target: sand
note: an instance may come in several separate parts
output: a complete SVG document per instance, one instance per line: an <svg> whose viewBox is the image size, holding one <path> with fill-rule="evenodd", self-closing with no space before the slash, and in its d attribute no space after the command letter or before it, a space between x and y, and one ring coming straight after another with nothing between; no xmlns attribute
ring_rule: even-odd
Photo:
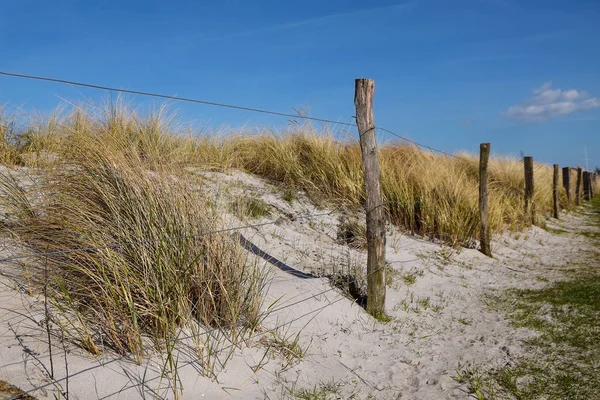
<svg viewBox="0 0 600 400"><path fill-rule="evenodd" d="M205 178L204 191L208 186L225 212L227 202L236 196L255 195L270 205L271 214L258 219L242 221L231 215L226 218L227 226L279 222L239 231L259 256L248 256L273 276L265 297L263 329L252 338L234 345L222 338L215 363L216 376L207 376L195 351L196 340L179 340L176 353L179 370L179 399L268 399L295 398L305 391L322 394L324 398L385 399L467 399L467 387L452 379L458 368L472 365L501 366L517 362L523 350L523 340L533 336L535 332L510 326L505 317L487 307L485 295L511 287L540 287L563 276L559 268L578 258L579 251L589 246L584 237L572 234L554 234L536 227L518 234L493 237L493 258L486 257L475 249L455 249L404 233L395 227L388 226L386 255L391 268L385 308L392 321L377 322L350 298L332 286L325 276L350 268L364 268L367 253L342 243L337 237L341 217L350 215L348 210L315 206L300 192L292 203L283 201L281 191L258 178L239 172L227 174L191 170ZM26 391L45 385L31 394L37 398L52 398L67 391L67 369L69 399L103 399L173 398L173 381L160 375L165 361L159 353L152 353L138 366L133 358L119 357L108 350L96 357L61 339L60 332L53 328L52 343L52 372L44 319L44 301L40 294L31 294L15 279L22 275L22 265L2 263L0 285L0 378ZM569 231L582 229L584 216L561 214L560 228ZM6 236L0 249L0 258L16 254L22 251ZM298 346L289 348L299 357L290 356L278 343L276 338L292 343L298 337ZM217 343L217 332L208 332L201 337L215 337L210 343ZM319 215L302 218L289 217Z"/></svg>

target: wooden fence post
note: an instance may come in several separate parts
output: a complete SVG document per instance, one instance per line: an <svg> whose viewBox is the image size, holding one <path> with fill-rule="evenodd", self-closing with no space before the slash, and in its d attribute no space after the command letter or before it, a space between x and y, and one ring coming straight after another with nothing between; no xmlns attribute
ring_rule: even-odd
<svg viewBox="0 0 600 400"><path fill-rule="evenodd" d="M571 168L569 167L563 167L562 171L562 175L563 185L567 193L567 209L570 209L572 204L572 197L570 181L570 174Z"/></svg>
<svg viewBox="0 0 600 400"><path fill-rule="evenodd" d="M480 251L487 256L491 257L490 231L488 209L488 163L490 151L490 143L480 143L480 150L479 185L479 198L480 220Z"/></svg>
<svg viewBox="0 0 600 400"><path fill-rule="evenodd" d="M576 205L580 207L582 200L582 168L577 166L576 192Z"/></svg>
<svg viewBox="0 0 600 400"><path fill-rule="evenodd" d="M584 201L588 201L591 199L590 180L590 174L588 171L584 171L583 174L583 197Z"/></svg>
<svg viewBox="0 0 600 400"><path fill-rule="evenodd" d="M558 219L559 217L559 168L560 168L558 164L554 164L553 167L553 214L554 218Z"/></svg>
<svg viewBox="0 0 600 400"><path fill-rule="evenodd" d="M534 194L534 180L533 161L533 157L529 156L524 157L525 185L525 216L531 220L531 224L535 225L536 221L535 213Z"/></svg>
<svg viewBox="0 0 600 400"><path fill-rule="evenodd" d="M386 240L384 207L382 203L380 176L380 172L373 111L373 100L375 85L372 79L355 79L355 96L354 101L356 109L356 117L360 139L366 195L366 209L367 247L368 252L367 259L367 312L378 319L385 317L385 297L386 293L385 280L385 244Z"/></svg>

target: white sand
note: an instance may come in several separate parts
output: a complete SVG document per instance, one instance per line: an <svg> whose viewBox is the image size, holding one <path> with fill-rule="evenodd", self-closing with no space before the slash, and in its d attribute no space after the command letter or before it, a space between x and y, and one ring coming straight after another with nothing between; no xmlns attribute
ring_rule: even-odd
<svg viewBox="0 0 600 400"><path fill-rule="evenodd" d="M265 310L274 303L263 323L265 330L250 341L233 347L224 341L218 363L230 356L224 368L218 368L217 379L201 376L202 367L193 351L193 340L183 340L178 346L178 366L184 399L293 398L290 393L304 389L310 391L336 386L335 398L420 399L468 398L466 387L451 379L459 365L501 366L519 359L523 339L535 333L511 327L503 316L489 310L481 296L488 291L510 287L540 287L547 284L541 277L552 280L561 278L560 267L575 259L579 250L588 246L581 236L551 234L537 227L519 234L519 238L504 236L495 238L493 245L494 259L489 259L474 249L464 249L459 252L432 242L402 234L398 229L390 226L387 242L387 260L397 272L387 290L386 309L392 321L388 323L376 322L360 307L331 287L326 278L299 278L261 261L274 275L265 300ZM61 344L60 337L52 337L55 384L49 379L50 360L44 323L43 300L19 291L11 277L20 274L20 266L1 264L6 276L0 278L0 377L26 391L44 384L50 385L31 394L39 398L53 398L58 391L66 391L65 356L68 361L70 399L118 398L122 399L173 398L171 381L159 378L163 363L159 354L146 358L140 367L131 359L119 359L109 351L96 358L69 344ZM219 204L226 204L230 196L254 193L272 206L272 215L250 223L267 222L282 217L281 223L240 231L248 240L288 266L307 273L322 275L349 265L364 266L367 254L340 244L336 239L341 212L290 221L286 216L328 213L332 209L317 209L302 195L290 205L282 200L280 192L260 179L237 172L232 174L204 173ZM280 354L267 353L260 337L271 338L269 330L277 327L278 334L292 340L299 333L300 347L306 350L306 355L289 366ZM21 253L11 240L5 237L0 257ZM579 229L581 217L563 216L562 229ZM414 284L407 284L403 277L415 276ZM230 218L229 225L247 224Z"/></svg>

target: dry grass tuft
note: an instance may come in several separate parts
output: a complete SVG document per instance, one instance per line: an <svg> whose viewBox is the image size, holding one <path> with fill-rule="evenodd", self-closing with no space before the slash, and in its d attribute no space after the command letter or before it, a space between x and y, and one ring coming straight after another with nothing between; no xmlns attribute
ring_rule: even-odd
<svg viewBox="0 0 600 400"><path fill-rule="evenodd" d="M44 172L28 197L24 196L16 181L7 176L2 179L5 198L18 199L3 205L19 218L7 222L7 229L25 245L38 252L55 251L106 246L92 251L67 253L39 259L38 284L44 285L42 268L49 267L52 278L48 284L55 304L62 312L61 322L67 333L75 337L83 347L94 353L98 353L98 343L102 342L121 352L143 352L143 337L150 336L156 344L174 338L179 330L191 323L199 323L206 327L251 325L258 317L263 282L263 278L248 260L236 237L225 234L196 234L221 229L220 218L212 212L203 196L181 177L175 175L172 165L161 163L160 156L153 158L136 147L107 145L103 137L77 139L68 161L56 168Z"/></svg>

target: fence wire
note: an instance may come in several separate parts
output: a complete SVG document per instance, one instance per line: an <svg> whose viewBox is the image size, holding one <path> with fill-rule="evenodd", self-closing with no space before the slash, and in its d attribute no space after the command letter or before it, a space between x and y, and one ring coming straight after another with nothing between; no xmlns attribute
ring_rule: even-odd
<svg viewBox="0 0 600 400"><path fill-rule="evenodd" d="M338 121L331 119L310 117L301 115L274 111L244 106L216 102L205 100L189 98L150 92L118 88L69 80L47 77L0 71L0 75L20 78L58 83L75 86L116 92L179 101L206 105L252 112L284 117L301 119L353 127L357 126L355 124Z"/></svg>
<svg viewBox="0 0 600 400"><path fill-rule="evenodd" d="M136 241L115 243L104 245L73 249L60 250L40 253L34 253L22 254L10 257L0 258L0 263L36 257L42 258L51 256L68 254L86 252L91 252L104 249L118 248L130 246L183 239L188 239L217 234L232 232L244 229L261 227L271 225L278 224L286 220L282 217L275 220L267 222L247 225L204 232L200 232L195 234L166 237ZM337 211L337 209L330 211L331 212L296 216L289 220L313 218L315 217L331 215Z"/></svg>
<svg viewBox="0 0 600 400"><path fill-rule="evenodd" d="M61 378L53 379L49 382L18 394L8 398L7 400L17 400L24 396L71 379L96 369L105 367L109 365L126 359L140 352L144 352L153 348L180 342L201 337L216 332L243 326L248 321L242 320L228 325L216 327L199 333L181 336L157 343L153 343L143 347L139 350L135 352L131 352L120 356L97 364L73 373ZM277 325L274 328L253 334L253 338L263 335L270 332L274 332L303 318L314 313L320 312L346 298L341 295L338 299L284 323ZM283 306L267 310L264 316L265 318L291 307L316 298L333 291L337 290L334 286L315 294L310 295L302 299ZM232 343L232 344L219 350L221 352L228 350L237 345ZM134 386L136 386L147 383L151 380L142 382ZM187 365L194 363L196 361L189 361ZM113 394L119 394L122 390Z"/></svg>
<svg viewBox="0 0 600 400"><path fill-rule="evenodd" d="M71 80L19 73L0 71L0 75L24 79L43 81L75 86L116 92L185 102L238 110L290 118L300 119L351 127L356 127L356 123L350 123L328 118L323 118L311 117L304 115L287 113L264 109L217 102L206 100L169 95L138 90L123 89L102 85L75 81ZM469 161L469 160L418 142L401 135L387 128L373 125L372 129L380 130L400 139L434 152L458 159Z"/></svg>
<svg viewBox="0 0 600 400"><path fill-rule="evenodd" d="M48 77L0 71L0 75L24 79L43 81L88 88L185 102L245 111L283 117L313 121L351 127L356 127L356 123L348 123L326 118L318 118L301 115L198 99L168 95L137 90L123 89L101 85ZM0 264L35 257L48 257L83 252L91 252L99 250L115 248L182 239L187 239L210 235L227 233L250 228L257 228L280 223L285 219L281 217L272 221L210 231L187 235L167 237L81 248L15 255L10 257L0 258ZM9 398L9 400L15 400L39 390L49 387L96 369L121 361L135 354L128 353L76 372L59 379L54 379L50 382ZM242 326L247 321L243 320L234 323L206 330L200 333L182 336L143 347L140 351L145 351L156 346L165 345L206 335L210 335L215 332ZM373 129L377 129L424 149L461 160L471 162L473 161L415 141L384 127L374 126ZM267 310L266 317L276 313L336 290L334 286L320 292L282 306ZM275 326L274 331L314 313L320 312L345 298L341 296L336 300L285 323ZM289 219L293 220L331 215L342 207L338 207L331 212L297 216ZM394 200L381 203L366 211L366 213L377 207L405 202ZM443 201L455 201L463 197L440 199L424 202L424 204ZM255 334L259 336L274 330L268 330ZM128 389L147 383L146 380L138 384L127 388ZM420 260L396 261L400 263L407 263ZM384 266L380 268L370 273L375 274ZM236 345L232 344L221 351ZM122 393L122 389L114 394ZM193 364L194 360L185 365ZM463 198L471 198L470 195Z"/></svg>

